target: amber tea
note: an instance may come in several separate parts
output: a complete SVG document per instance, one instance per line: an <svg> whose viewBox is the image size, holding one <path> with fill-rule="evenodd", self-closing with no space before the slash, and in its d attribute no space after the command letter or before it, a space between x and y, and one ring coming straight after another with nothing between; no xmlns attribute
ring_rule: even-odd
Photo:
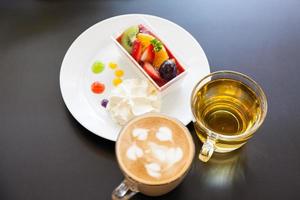
<svg viewBox="0 0 300 200"><path fill-rule="evenodd" d="M204 154L212 154L213 151L220 152L226 152L234 150L242 146L252 135L255 129L261 124L261 120L264 118L266 110L266 102L264 94L259 93L263 91L255 91L255 88L248 82L241 79L235 79L229 76L219 76L217 77L212 77L199 87L194 89L192 100L192 109L196 122L194 123L197 135L204 144ZM207 161L210 156L207 157Z"/></svg>

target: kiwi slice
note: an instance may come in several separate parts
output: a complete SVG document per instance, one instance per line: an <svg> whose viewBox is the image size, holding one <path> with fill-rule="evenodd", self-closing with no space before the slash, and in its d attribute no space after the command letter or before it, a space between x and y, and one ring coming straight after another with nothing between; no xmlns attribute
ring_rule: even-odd
<svg viewBox="0 0 300 200"><path fill-rule="evenodd" d="M136 36L139 31L139 29L137 25L136 26L132 26L127 29L124 31L122 36L121 41L122 46L126 49L127 52L131 53L133 45L133 43L136 38Z"/></svg>

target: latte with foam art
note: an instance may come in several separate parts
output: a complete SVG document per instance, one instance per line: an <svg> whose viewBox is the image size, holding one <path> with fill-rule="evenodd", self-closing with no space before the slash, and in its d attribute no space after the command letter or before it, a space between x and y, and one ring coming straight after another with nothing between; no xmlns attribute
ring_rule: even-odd
<svg viewBox="0 0 300 200"><path fill-rule="evenodd" d="M176 179L184 174L192 161L194 153L194 145L190 133L184 125L174 119L160 115L147 115L147 116L130 121L121 132L116 146L116 150L118 161L123 171L130 177L142 183L149 184L162 184L170 182Z"/></svg>

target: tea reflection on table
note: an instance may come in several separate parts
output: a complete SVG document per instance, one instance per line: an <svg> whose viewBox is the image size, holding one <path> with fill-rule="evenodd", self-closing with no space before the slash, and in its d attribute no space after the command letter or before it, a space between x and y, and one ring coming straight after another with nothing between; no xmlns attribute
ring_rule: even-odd
<svg viewBox="0 0 300 200"><path fill-rule="evenodd" d="M244 152L244 147L235 151L228 153L223 154L219 153L215 153L211 159L206 163L201 163L202 165L201 170L202 168L202 178L203 184L210 187L219 188L226 188L236 184L245 183L246 179L245 173L246 165L246 155Z"/></svg>

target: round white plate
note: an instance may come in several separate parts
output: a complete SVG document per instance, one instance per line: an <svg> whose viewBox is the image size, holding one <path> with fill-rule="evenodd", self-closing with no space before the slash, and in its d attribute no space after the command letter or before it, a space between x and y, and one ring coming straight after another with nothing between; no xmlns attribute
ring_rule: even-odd
<svg viewBox="0 0 300 200"><path fill-rule="evenodd" d="M177 118L186 125L193 119L190 107L190 98L191 92L196 82L206 75L210 72L208 62L204 52L198 43L186 30L174 23L165 19L149 15L130 14L113 17L100 22L91 27L81 34L73 43L68 50L62 63L60 74L60 85L62 96L67 107L76 120L87 129L97 135L115 142L121 127L112 121L108 113L101 105L101 100L108 97L109 93L113 87L112 82L114 75L113 70L106 65L104 72L97 74L93 74L91 70L91 65L96 61L101 61L106 64L111 61L118 63L118 66L125 71L124 79L141 76L137 73L131 68L135 66L129 60L118 48L111 39L111 35L115 33L122 27L127 27L133 24L137 17L142 17L147 20L158 33L163 40L172 45L180 57L188 67L188 72L183 80L180 80L182 85L162 97L162 113ZM106 87L105 92L100 95L91 93L90 86L95 81L99 81L105 83Z"/></svg>

